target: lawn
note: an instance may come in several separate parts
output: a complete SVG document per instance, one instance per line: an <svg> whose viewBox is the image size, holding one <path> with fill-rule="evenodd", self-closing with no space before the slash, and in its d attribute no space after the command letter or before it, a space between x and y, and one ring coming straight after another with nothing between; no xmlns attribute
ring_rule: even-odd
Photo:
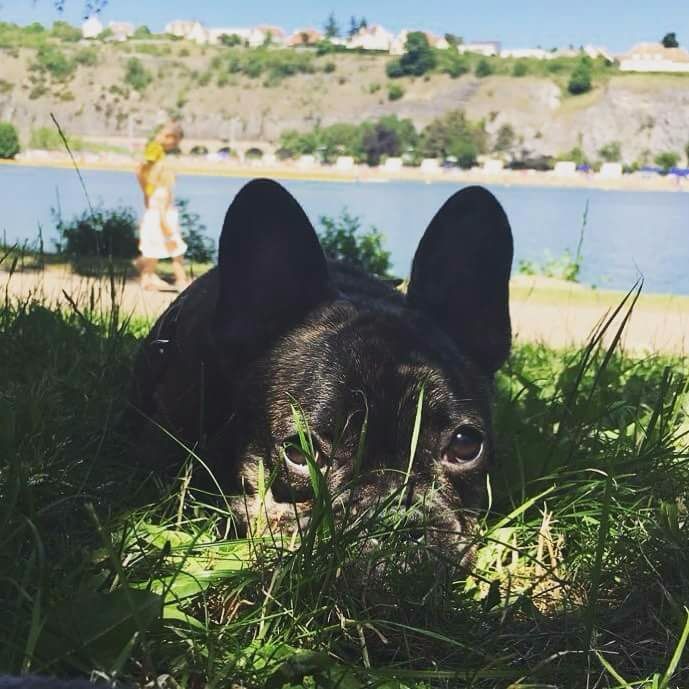
<svg viewBox="0 0 689 689"><path fill-rule="evenodd" d="M138 466L122 420L131 361L148 323L83 302L69 311L54 311L28 298L0 305L0 660L0 672L37 672L68 676L97 676L142 684L168 674L181 686L359 687L677 687L689 685L689 651L684 651L689 631L689 522L687 511L689 440L689 366L686 360L655 356L635 359L596 343L573 352L528 345L519 346L497 379L495 417L498 445L473 575L442 585L422 560L412 586L398 575L405 552L395 540L396 526L381 513L379 523L333 524L329 496L320 493L312 521L303 533L282 535L268 524L253 524L253 537L236 537L224 499L193 487L190 475L204 472L203 458L194 455L176 480L167 484ZM385 565L390 605L360 595L350 562L364 531L373 529L390 544ZM622 311L633 308L633 294L622 304ZM317 473L311 477L317 493L322 486Z"/></svg>

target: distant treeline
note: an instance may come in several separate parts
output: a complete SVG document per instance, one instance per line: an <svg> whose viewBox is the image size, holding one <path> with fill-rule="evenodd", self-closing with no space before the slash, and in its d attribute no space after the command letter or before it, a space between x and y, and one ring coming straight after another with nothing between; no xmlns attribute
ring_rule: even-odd
<svg viewBox="0 0 689 689"><path fill-rule="evenodd" d="M399 118L395 115L385 116L377 120L360 124L339 123L324 127L316 127L312 131L303 133L292 130L284 132L280 139L279 155L283 158L291 158L311 154L318 155L323 162L333 162L337 156L352 156L356 162L376 166L386 157L402 157L407 165L417 164L423 158L436 158L456 161L461 167L470 167L475 164L479 154L486 152L488 145L488 138L483 122L471 122L461 110L453 110L435 119L419 132L411 120Z"/></svg>

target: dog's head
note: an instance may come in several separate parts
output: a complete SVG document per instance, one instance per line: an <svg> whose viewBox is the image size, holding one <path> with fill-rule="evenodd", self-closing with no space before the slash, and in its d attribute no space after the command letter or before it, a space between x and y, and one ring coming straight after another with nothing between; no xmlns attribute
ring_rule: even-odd
<svg viewBox="0 0 689 689"><path fill-rule="evenodd" d="M474 513L480 504L493 445L490 406L493 375L509 354L511 336L508 303L508 283L512 258L512 236L506 216L496 199L481 187L466 188L452 196L433 218L416 251L406 296L375 279L326 261L311 223L294 198L276 182L256 180L242 189L228 210L220 242L219 263L219 293L213 328L216 350L231 386L233 417L216 441L248 494L260 494L258 466L273 479L262 507L271 518L288 520L296 511L306 515L314 498L313 469L300 432L308 427L315 459L332 496L336 512L356 519L385 505L404 512L409 534L444 550L465 551Z"/></svg>

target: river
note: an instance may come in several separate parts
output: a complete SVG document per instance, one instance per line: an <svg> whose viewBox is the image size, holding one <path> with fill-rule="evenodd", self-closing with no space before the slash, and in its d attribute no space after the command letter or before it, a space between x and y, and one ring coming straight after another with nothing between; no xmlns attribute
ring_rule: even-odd
<svg viewBox="0 0 689 689"><path fill-rule="evenodd" d="M520 260L543 261L547 254L557 258L567 249L576 250L587 201L589 208L583 247L582 281L603 288L627 290L642 274L646 292L689 294L689 193L640 192L492 186L492 190L506 209L515 238L515 268ZM411 258L422 233L435 212L458 187L449 183L394 182L372 183L288 180L284 183L302 205L316 226L321 215L336 216L346 207L350 213L360 216L365 226L375 225L384 235L386 247L391 251L395 274L408 275ZM50 208L59 205L64 218L83 211L87 206L86 197L74 170L4 166L0 168L1 209L0 230L8 243L37 239L40 226L46 247L53 248L56 237ZM228 204L246 180L227 177L178 175L177 195L190 200L190 209L200 214L209 236L217 240ZM90 200L108 207L125 204L140 210L142 204L136 180L130 172L82 171Z"/></svg>

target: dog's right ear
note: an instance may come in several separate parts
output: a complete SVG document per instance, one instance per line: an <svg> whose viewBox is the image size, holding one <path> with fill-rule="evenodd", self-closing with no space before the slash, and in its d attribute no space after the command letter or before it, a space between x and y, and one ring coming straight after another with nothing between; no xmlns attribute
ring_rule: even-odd
<svg viewBox="0 0 689 689"><path fill-rule="evenodd" d="M276 182L266 179L256 179L244 186L238 193L227 211L219 244L219 290L214 323L216 342L233 356L242 359L256 353L272 340L300 320L328 294L328 274L327 265L315 231L302 208L287 190Z"/></svg>

